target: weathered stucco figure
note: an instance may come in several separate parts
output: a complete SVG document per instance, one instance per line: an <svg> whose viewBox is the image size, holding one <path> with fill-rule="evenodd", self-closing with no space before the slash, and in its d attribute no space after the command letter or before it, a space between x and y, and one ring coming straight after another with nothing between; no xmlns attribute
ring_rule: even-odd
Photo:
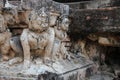
<svg viewBox="0 0 120 80"><path fill-rule="evenodd" d="M45 10L44 6L41 10L41 12L38 16L37 12L36 15L33 11L31 14L29 29L24 29L22 34L21 35L21 41L23 49L24 55L24 68L28 68L30 64L31 58L32 53L34 58L34 56L38 56L44 61L42 62L46 62L50 60L51 56L51 51L53 46L54 36L54 32L53 30L49 28L48 21L48 17L46 13L45 14Z"/></svg>
<svg viewBox="0 0 120 80"><path fill-rule="evenodd" d="M4 20L4 16L0 14L0 48L1 46L0 51L2 55L2 60L6 60L4 61L9 60L15 57L16 55L21 54L22 54L22 49L19 39L20 41L19 37L12 37L12 33L8 30L10 29L7 29L7 25L4 24L7 23L5 19Z"/></svg>
<svg viewBox="0 0 120 80"><path fill-rule="evenodd" d="M12 52L9 53L10 48L10 44L9 41L11 37L12 34L7 30L5 25L4 22L5 24L3 15L0 14L0 48L1 46L0 50L1 48L2 59L5 60L9 60L10 57L13 57L13 55L9 54Z"/></svg>
<svg viewBox="0 0 120 80"><path fill-rule="evenodd" d="M0 49L2 56L3 61L4 60L8 60L14 57L15 56L15 52L11 49L12 47L10 46L14 44L10 44L10 42L12 35L10 31L8 30L6 25L5 24L4 16L0 14L0 36L1 34L0 39L0 43L1 47L0 45L1 49L0 47L1 51Z"/></svg>
<svg viewBox="0 0 120 80"><path fill-rule="evenodd" d="M62 59L66 58L67 55L68 57L68 52L65 46L65 43L63 43L63 40L64 42L67 37L67 33L66 33L68 30L69 23L69 19L67 17L63 17L59 25L54 27L55 33L55 38L53 52L53 59L56 59L54 60L58 59Z"/></svg>

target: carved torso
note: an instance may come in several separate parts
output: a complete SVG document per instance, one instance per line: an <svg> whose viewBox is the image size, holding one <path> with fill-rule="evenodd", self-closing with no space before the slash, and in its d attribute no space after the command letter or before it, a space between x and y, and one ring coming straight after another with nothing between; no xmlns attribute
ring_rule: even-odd
<svg viewBox="0 0 120 80"><path fill-rule="evenodd" d="M66 32L65 32L61 30L56 30L56 36L55 34L56 38L57 39L58 39L62 41L66 38L67 35Z"/></svg>
<svg viewBox="0 0 120 80"><path fill-rule="evenodd" d="M64 55L67 55L68 52L67 51L65 46L65 43L63 43L66 39L67 38L68 23L67 22L68 22L68 19L66 18L63 19L62 23L60 24L60 26L55 26L54 29L55 30L55 41L54 41L54 49L53 49L53 55L54 57L53 57L54 59L58 59L59 58L62 59L64 57ZM55 56L57 56L55 57ZM66 23L67 23L67 24ZM57 57L57 58L56 58Z"/></svg>
<svg viewBox="0 0 120 80"><path fill-rule="evenodd" d="M38 32L38 34L34 32L30 31L29 30L28 37L28 41L31 49L37 49L44 50L47 44L48 38L48 34L44 32L40 34Z"/></svg>

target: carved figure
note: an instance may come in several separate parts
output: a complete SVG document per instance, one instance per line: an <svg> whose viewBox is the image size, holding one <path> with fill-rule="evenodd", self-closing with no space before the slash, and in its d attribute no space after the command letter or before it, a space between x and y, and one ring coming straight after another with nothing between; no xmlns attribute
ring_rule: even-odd
<svg viewBox="0 0 120 80"><path fill-rule="evenodd" d="M68 55L68 51L67 51L64 43L62 43L67 37L67 33L66 33L68 29L69 25L69 19L66 17L64 17L61 22L60 25L61 26L56 26L54 27L55 33L55 38L53 52L53 59L57 60L55 59L60 59L67 58L65 57L70 55Z"/></svg>
<svg viewBox="0 0 120 80"><path fill-rule="evenodd" d="M50 29L48 23L48 17L46 13L45 14L45 9L44 7L40 10L42 11L40 15L36 14L33 14L36 12L32 12L31 15L29 29L24 29L22 34L21 35L21 41L23 49L24 57L24 67L25 69L29 67L30 66L31 56L31 55L35 56L39 56L43 61L44 62L48 61L47 60L49 61L51 57L51 51L53 46L54 36L54 30Z"/></svg>
<svg viewBox="0 0 120 80"><path fill-rule="evenodd" d="M3 15L0 14L0 51L2 55L2 59L4 60L8 60L14 58L17 53L22 54L22 47L20 46L20 42L18 37L12 37L12 34L11 33L7 28L5 24L5 21Z"/></svg>
<svg viewBox="0 0 120 80"><path fill-rule="evenodd" d="M0 48L1 46L0 50L1 48L1 52L3 60L8 60L9 59L8 54L10 53L8 53L10 49L10 46L9 41L11 37L11 33L8 31L7 30L5 25L4 24L4 18L0 13ZM12 56L11 54L10 56Z"/></svg>
<svg viewBox="0 0 120 80"><path fill-rule="evenodd" d="M13 57L14 57L14 55L13 51L10 50L11 46L10 48L10 43L9 42L12 35L6 28L5 23L4 25L5 21L4 23L4 19L3 15L0 14L0 45L1 49L0 47L1 51L0 49L2 56L3 61L4 60L8 60Z"/></svg>

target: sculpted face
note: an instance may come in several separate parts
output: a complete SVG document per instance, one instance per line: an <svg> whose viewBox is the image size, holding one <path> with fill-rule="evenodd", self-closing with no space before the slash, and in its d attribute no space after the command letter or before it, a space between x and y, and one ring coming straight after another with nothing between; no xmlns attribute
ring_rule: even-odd
<svg viewBox="0 0 120 80"><path fill-rule="evenodd" d="M50 15L50 26L54 26L56 24L57 18L59 15L59 14L51 12Z"/></svg>
<svg viewBox="0 0 120 80"><path fill-rule="evenodd" d="M33 17L31 14L31 24L30 29L33 30L37 31L42 32L48 29L49 25L48 27L48 17L46 13L45 12L44 8L41 9L42 13L41 11L40 15L36 14L34 15L33 13Z"/></svg>
<svg viewBox="0 0 120 80"><path fill-rule="evenodd" d="M61 26L62 30L67 31L68 31L69 23L70 25L69 19L65 17L65 19L64 17L61 23Z"/></svg>
<svg viewBox="0 0 120 80"><path fill-rule="evenodd" d="M54 26L57 19L57 16L50 16L50 26Z"/></svg>
<svg viewBox="0 0 120 80"><path fill-rule="evenodd" d="M48 25L48 16L45 12L44 6L42 9L41 15L40 13L38 21L40 21L40 26L42 29L42 31L47 30L49 26Z"/></svg>

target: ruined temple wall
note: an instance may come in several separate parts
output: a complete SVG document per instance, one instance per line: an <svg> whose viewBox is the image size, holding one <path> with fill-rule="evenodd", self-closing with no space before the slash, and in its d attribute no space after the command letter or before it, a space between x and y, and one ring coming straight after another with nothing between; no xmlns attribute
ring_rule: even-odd
<svg viewBox="0 0 120 80"><path fill-rule="evenodd" d="M71 3L65 3L67 4L72 8L73 8L76 9L74 8L79 9L94 9L103 7L110 6L112 4L110 3L114 1L110 0L94 0L92 1L84 1Z"/></svg>
<svg viewBox="0 0 120 80"><path fill-rule="evenodd" d="M23 5L22 3L23 8L28 9L32 9L37 11L40 10L41 7L46 7L48 11L50 8L50 7L54 7L54 9L58 12L62 14L65 12L63 11L64 9L62 8L64 8L66 4L55 2L52 0L23 0ZM19 0L8 0L10 4L12 4L16 6L18 6L19 9L21 5L21 1ZM0 0L0 6L2 6L3 8L4 3L3 5L3 0ZM62 12L63 12L63 13L62 13Z"/></svg>

